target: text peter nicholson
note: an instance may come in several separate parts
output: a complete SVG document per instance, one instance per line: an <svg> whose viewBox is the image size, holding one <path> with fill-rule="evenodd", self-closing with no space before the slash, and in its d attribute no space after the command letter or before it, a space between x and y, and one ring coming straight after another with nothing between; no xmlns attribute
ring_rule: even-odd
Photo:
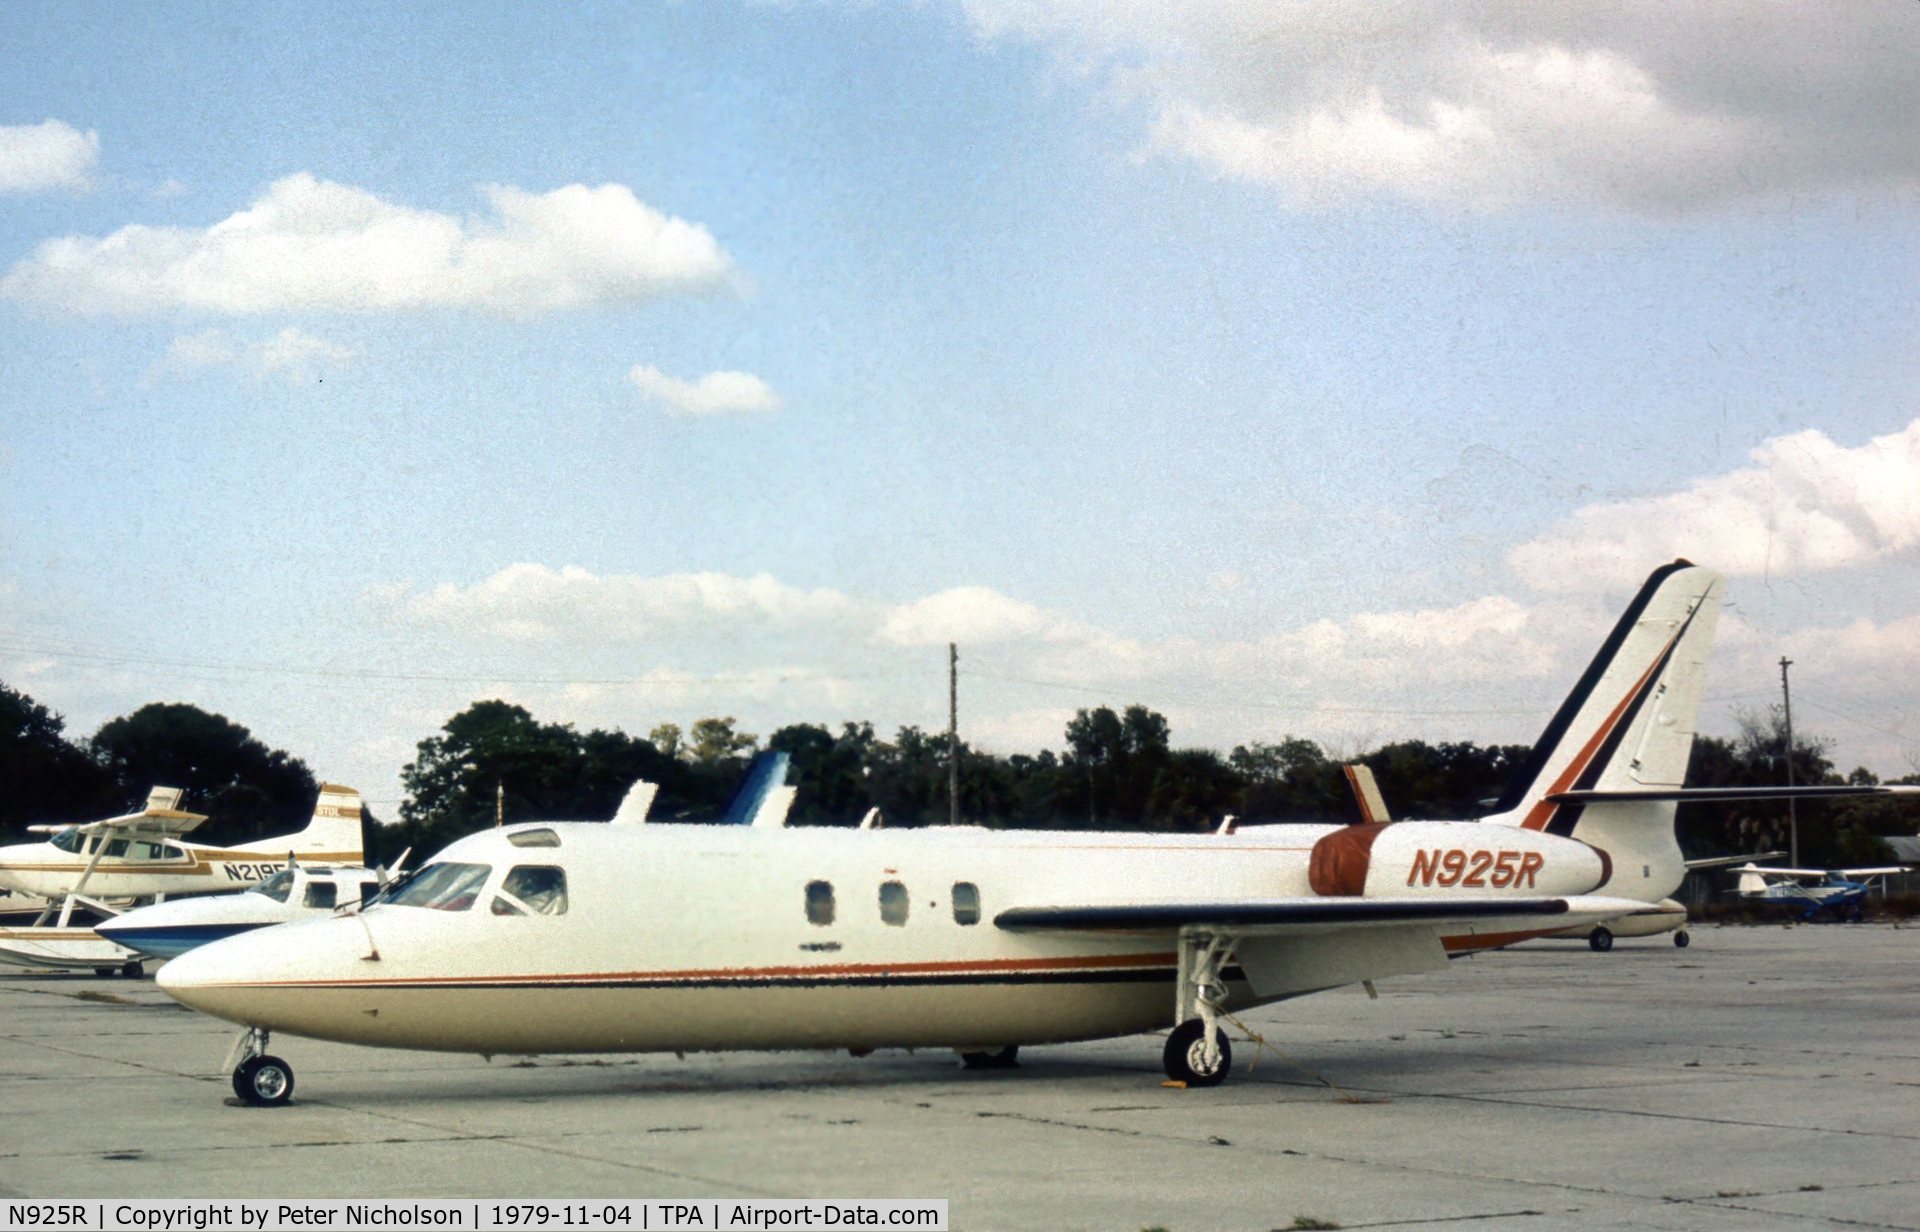
<svg viewBox="0 0 1920 1232"><path fill-rule="evenodd" d="M948 1202L944 1199L648 1199L432 1200L326 1200L98 1199L6 1203L4 1229L103 1232L281 1232L288 1229L326 1229L332 1232L390 1229L457 1229L478 1232L597 1232L609 1229L643 1232L712 1232L716 1230L915 1229L924 1232L948 1232Z"/></svg>

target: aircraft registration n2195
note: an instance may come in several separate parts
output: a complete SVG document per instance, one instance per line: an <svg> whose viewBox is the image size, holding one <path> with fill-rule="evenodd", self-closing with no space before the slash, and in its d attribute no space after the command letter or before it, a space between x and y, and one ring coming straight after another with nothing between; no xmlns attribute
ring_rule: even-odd
<svg viewBox="0 0 1920 1232"><path fill-rule="evenodd" d="M498 1054L951 1046L975 1063L1007 1062L1017 1046L1111 1037L1171 1026L1163 1057L1168 1075L1193 1087L1221 1082L1231 1067L1222 1015L1315 991L1444 967L1449 957L1639 910L1677 888L1685 868L1673 830L1723 587L1716 573L1678 561L1651 575L1545 732L1496 812L1480 820L1246 827L1217 835L1013 831L955 827L896 829L533 822L463 837L360 912L257 931L204 946L166 965L157 981L175 999L247 1027L233 1089L249 1103L285 1103L294 1087L291 1066L266 1052L270 1032L378 1046Z"/></svg>

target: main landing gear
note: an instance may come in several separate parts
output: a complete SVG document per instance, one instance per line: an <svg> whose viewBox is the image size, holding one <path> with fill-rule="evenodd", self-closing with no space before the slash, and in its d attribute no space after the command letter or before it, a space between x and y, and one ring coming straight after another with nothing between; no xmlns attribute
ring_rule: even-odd
<svg viewBox="0 0 1920 1232"><path fill-rule="evenodd" d="M1588 944L1593 951L1602 953L1610 951L1613 945L1614 937L1613 933L1604 926L1596 926L1590 933L1588 937Z"/></svg>
<svg viewBox="0 0 1920 1232"><path fill-rule="evenodd" d="M109 977L117 973L124 978L135 979L144 976L144 964L138 959L130 959L116 967L108 965L97 966L93 969L95 974L102 977Z"/></svg>
<svg viewBox="0 0 1920 1232"><path fill-rule="evenodd" d="M1010 1045L997 1050L963 1050L960 1054L963 1067L968 1070L999 1070L1019 1068L1017 1057L1019 1045Z"/></svg>
<svg viewBox="0 0 1920 1232"><path fill-rule="evenodd" d="M1178 1024L1168 1037L1162 1060L1169 1079L1193 1087L1212 1087L1224 1081L1231 1069L1231 1050L1226 1035L1217 1022L1228 991L1221 973L1232 955L1233 939L1195 931L1182 931L1179 942L1175 1019Z"/></svg>
<svg viewBox="0 0 1920 1232"><path fill-rule="evenodd" d="M255 1106L279 1106L288 1103L294 1090L294 1075L291 1065L285 1060L265 1053L271 1036L264 1028L249 1028L236 1044L236 1050L242 1052L243 1057L232 1072L231 1081L235 1095L247 1104Z"/></svg>

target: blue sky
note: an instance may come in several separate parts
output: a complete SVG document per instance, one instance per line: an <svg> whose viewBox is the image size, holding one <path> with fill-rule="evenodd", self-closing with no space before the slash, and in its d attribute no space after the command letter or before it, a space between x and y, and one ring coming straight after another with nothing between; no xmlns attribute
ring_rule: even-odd
<svg viewBox="0 0 1920 1232"><path fill-rule="evenodd" d="M0 677L64 713L78 734L147 700L193 700L388 802L412 747L470 699L503 694L549 719L630 729L729 713L760 734L785 721L942 723L944 642L961 641L968 736L1002 750L1053 744L1075 706L1142 701L1169 713L1177 741L1218 746L1300 733L1344 752L1403 735L1522 741L1534 734L1640 576L1678 553L1728 571L1733 612L1716 663L1708 730L1771 698L1780 653L1840 759L1894 775L1920 768L1920 723L1905 683L1920 666L1920 353L1911 6L1770 7L1740 25L1663 7L1173 5L956 3L421 8L8 6L0 25Z"/></svg>

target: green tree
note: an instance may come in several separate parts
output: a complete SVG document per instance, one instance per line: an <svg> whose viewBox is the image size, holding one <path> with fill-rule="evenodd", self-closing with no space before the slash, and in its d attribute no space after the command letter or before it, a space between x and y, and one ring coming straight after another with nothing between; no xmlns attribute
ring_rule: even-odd
<svg viewBox="0 0 1920 1232"><path fill-rule="evenodd" d="M701 718L694 723L689 734L689 752L694 761L709 765L754 750L757 746L757 736L735 731L735 720L731 715L723 718Z"/></svg>
<svg viewBox="0 0 1920 1232"><path fill-rule="evenodd" d="M110 776L85 751L64 737L64 720L26 694L0 683L0 802L0 833L37 823L75 822L95 819L117 808L121 802Z"/></svg>
<svg viewBox="0 0 1920 1232"><path fill-rule="evenodd" d="M168 785L186 789L185 806L210 818L193 836L212 843L229 844L296 831L307 825L317 798L318 783L304 762L286 752L269 748L244 727L224 717L185 703L151 703L103 725L88 742L93 755L111 777L128 806L143 801L152 785Z"/></svg>

